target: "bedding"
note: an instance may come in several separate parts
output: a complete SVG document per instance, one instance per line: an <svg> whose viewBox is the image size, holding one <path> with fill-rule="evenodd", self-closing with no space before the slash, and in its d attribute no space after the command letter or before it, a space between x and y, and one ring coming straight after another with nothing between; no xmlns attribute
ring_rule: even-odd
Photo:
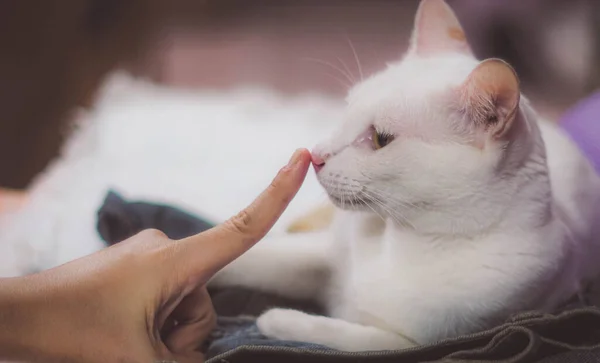
<svg viewBox="0 0 600 363"><path fill-rule="evenodd" d="M204 347L211 362L234 363L300 361L336 363L361 361L370 362L510 362L518 363L543 362L582 362L600 360L600 309L586 306L578 299L554 314L527 312L513 317L503 324L484 332L447 340L431 345L402 351L386 352L343 353L320 346L303 342L271 340L261 335L255 324L255 317L268 308L276 306L298 309L315 314L322 313L322 309L314 302L283 299L272 294L236 288L209 291L218 316L217 327ZM98 231L108 246L129 237L146 228L156 228L173 238L182 238L210 228L210 223L176 206L152 203L147 201L127 201L111 190L98 210Z"/></svg>

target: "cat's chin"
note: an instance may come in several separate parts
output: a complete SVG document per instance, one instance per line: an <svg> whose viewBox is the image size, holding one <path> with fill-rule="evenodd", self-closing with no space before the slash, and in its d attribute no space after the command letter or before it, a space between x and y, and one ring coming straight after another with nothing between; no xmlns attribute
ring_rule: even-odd
<svg viewBox="0 0 600 363"><path fill-rule="evenodd" d="M339 208L345 210L361 211L369 209L367 203L363 200L356 198L350 197L346 197L342 198L332 194L328 194L329 198L334 205Z"/></svg>

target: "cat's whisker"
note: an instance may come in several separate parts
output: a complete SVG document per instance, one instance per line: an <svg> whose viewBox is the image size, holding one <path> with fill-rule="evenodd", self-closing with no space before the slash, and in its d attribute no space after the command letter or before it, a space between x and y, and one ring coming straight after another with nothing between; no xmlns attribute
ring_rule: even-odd
<svg viewBox="0 0 600 363"><path fill-rule="evenodd" d="M395 203L399 204L404 207L412 207L411 205L406 202L403 201L388 193L386 193L380 190L374 189L365 189L365 191L367 191L371 194L378 197L378 199L385 199L389 201L393 201Z"/></svg>
<svg viewBox="0 0 600 363"><path fill-rule="evenodd" d="M364 79L364 75L362 70L362 66L359 59L358 55L354 46L349 36L347 35L346 34L346 38L349 44L354 56L356 62L360 77L361 81L365 80Z"/></svg>
<svg viewBox="0 0 600 363"><path fill-rule="evenodd" d="M414 229L414 225L405 217L401 214L385 204L382 200L380 200L378 196L374 194L368 189L364 189L363 192L365 195L369 195L372 201L390 215L390 216L396 223L407 225Z"/></svg>
<svg viewBox="0 0 600 363"><path fill-rule="evenodd" d="M352 85L348 83L344 80L331 74L327 73L325 73L325 75L337 81L340 85L344 87L346 92L352 88Z"/></svg>
<svg viewBox="0 0 600 363"><path fill-rule="evenodd" d="M354 82L353 78L347 73L339 67L329 62L313 58L304 58L305 60L310 61L326 66L330 67L335 70L339 72L345 77L348 82L349 80L349 88L351 88Z"/></svg>
<svg viewBox="0 0 600 363"><path fill-rule="evenodd" d="M356 77L355 77L354 73L350 70L348 66L340 57L336 57L336 58L338 61L344 68L348 74L349 75L352 77L353 82L352 82L353 84L357 83Z"/></svg>
<svg viewBox="0 0 600 363"><path fill-rule="evenodd" d="M381 200L379 200L377 196L371 194L367 191L363 191L363 195L367 198L373 203L377 206L381 208L385 212L390 215L391 218L395 218L393 216L394 213L391 213L391 212L384 204Z"/></svg>
<svg viewBox="0 0 600 363"><path fill-rule="evenodd" d="M404 223L404 218L400 215L398 215L391 210L380 201L376 199L371 199L373 203L383 210L384 212L388 214L389 218L390 218L394 221L399 224L405 224L409 222Z"/></svg>
<svg viewBox="0 0 600 363"><path fill-rule="evenodd" d="M347 190L345 187L356 188L356 185L345 183L333 183L326 180L322 182L326 188L335 190L340 200L340 207L344 209L349 205L354 210L356 206L352 199L355 198L361 201L377 215L383 220L385 221L386 217L376 210L371 204L376 206L397 223L403 225L407 225L413 228L415 227L407 218L397 211L394 210L384 202L391 199L404 207L407 207L406 203L403 203L387 193L372 189L364 188L359 192L352 192L351 190Z"/></svg>
<svg viewBox="0 0 600 363"><path fill-rule="evenodd" d="M361 195L357 195L357 198L369 208L380 218L385 222L386 220L386 218L374 208L369 204L373 201L369 199L369 198L365 196L367 199L365 200Z"/></svg>
<svg viewBox="0 0 600 363"><path fill-rule="evenodd" d="M393 201L393 202L401 205L404 207L406 207L422 211L424 208L412 202L406 201L401 199L396 196L386 192L382 190L372 188L368 188L368 190L372 193L377 195L382 198Z"/></svg>

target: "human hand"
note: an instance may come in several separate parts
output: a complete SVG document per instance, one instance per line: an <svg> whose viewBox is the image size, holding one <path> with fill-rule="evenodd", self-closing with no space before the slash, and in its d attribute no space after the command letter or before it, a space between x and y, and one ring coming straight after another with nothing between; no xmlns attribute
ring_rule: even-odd
<svg viewBox="0 0 600 363"><path fill-rule="evenodd" d="M204 359L198 350L214 326L215 316L205 285L214 274L258 242L273 226L301 186L310 163L310 153L303 148L296 152L288 165L281 170L267 189L248 207L225 223L197 235L176 241L169 239L159 231L145 231L120 243L91 255L37 274L13 279L0 280L0 359L26 360L45 363L60 362L133 362L148 363L162 360L199 363Z"/></svg>

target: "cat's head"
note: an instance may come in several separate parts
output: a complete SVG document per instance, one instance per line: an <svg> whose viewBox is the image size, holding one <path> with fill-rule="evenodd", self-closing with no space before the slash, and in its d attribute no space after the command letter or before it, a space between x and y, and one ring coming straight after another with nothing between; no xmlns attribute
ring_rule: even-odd
<svg viewBox="0 0 600 363"><path fill-rule="evenodd" d="M528 131L520 107L520 91L518 78L512 68L501 60L491 59L480 62L473 56L460 24L450 7L442 0L423 0L418 10L409 51L398 63L390 64L387 69L357 84L349 93L346 117L340 129L327 141L318 145L313 151L313 161L319 180L334 203L343 208L371 210L392 215L397 219L408 218L411 213L439 207L444 203L478 193L488 193L508 167L515 167L528 152L524 146L516 147L515 139Z"/></svg>

